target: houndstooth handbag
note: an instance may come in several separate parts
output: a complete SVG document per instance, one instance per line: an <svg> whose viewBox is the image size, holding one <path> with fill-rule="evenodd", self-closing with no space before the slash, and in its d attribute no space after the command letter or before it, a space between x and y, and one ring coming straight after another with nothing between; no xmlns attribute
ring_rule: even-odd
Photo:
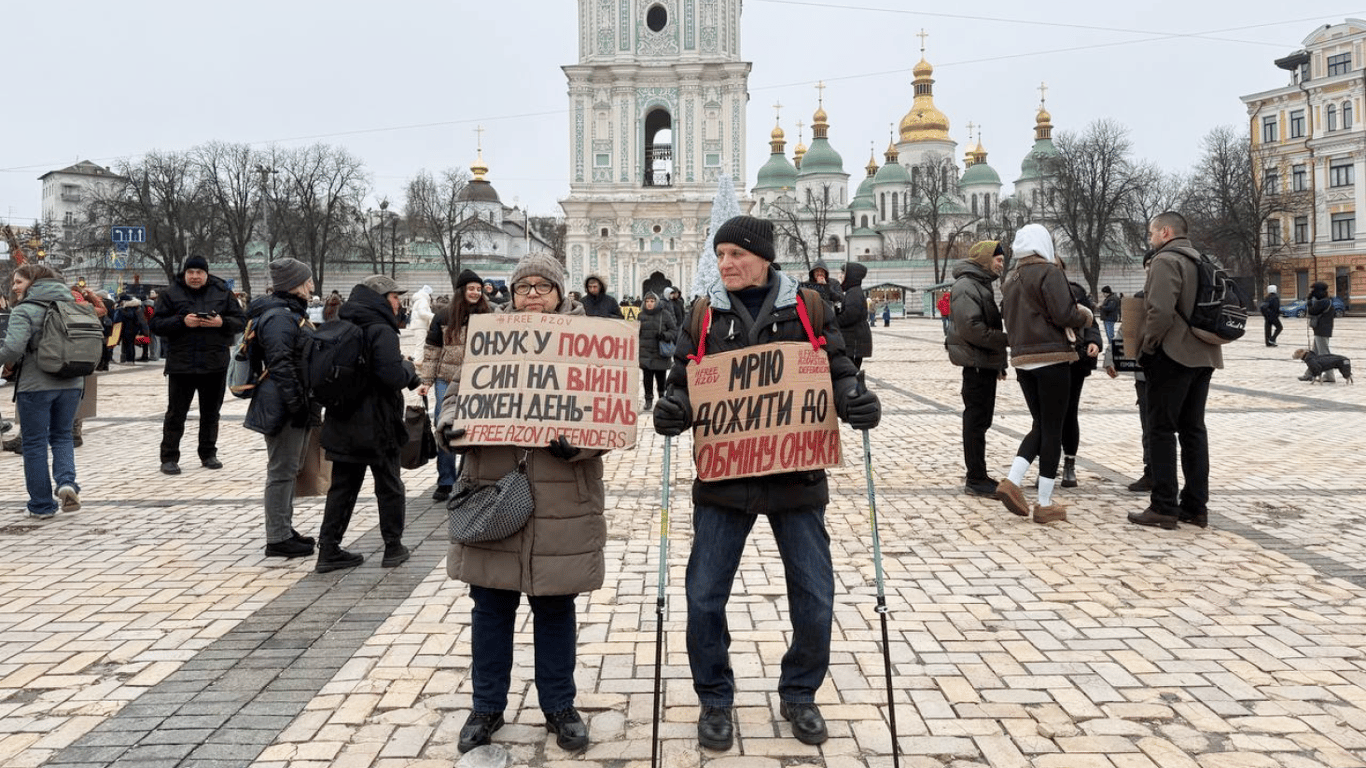
<svg viewBox="0 0 1366 768"><path fill-rule="evenodd" d="M449 534L451 541L462 543L496 541L507 538L524 527L532 514L534 505L531 489L526 473L525 457L516 468L491 485L463 489L448 501Z"/></svg>

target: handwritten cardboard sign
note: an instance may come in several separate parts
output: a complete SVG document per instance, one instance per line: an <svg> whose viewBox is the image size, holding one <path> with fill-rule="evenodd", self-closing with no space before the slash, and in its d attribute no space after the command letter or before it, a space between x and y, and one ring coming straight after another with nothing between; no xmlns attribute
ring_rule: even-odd
<svg viewBox="0 0 1366 768"><path fill-rule="evenodd" d="M803 342L779 342L705 356L701 363L693 362L688 365L689 393L693 409L693 451L698 478L709 481L818 469L841 465L840 439L826 352Z"/></svg>
<svg viewBox="0 0 1366 768"><path fill-rule="evenodd" d="M542 313L498 313L471 316L457 397L442 406L454 410L454 426L467 431L454 445L507 445L542 447L561 435L578 448L609 449L632 447L636 442L636 400L639 389L638 328L621 320Z"/></svg>

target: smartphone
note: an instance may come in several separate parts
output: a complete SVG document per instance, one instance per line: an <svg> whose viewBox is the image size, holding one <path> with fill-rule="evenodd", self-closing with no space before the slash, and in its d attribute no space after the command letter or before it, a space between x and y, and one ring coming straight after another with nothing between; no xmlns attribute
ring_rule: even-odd
<svg viewBox="0 0 1366 768"><path fill-rule="evenodd" d="M211 312L197 312L193 314L202 319L209 319L215 316L215 313Z"/></svg>

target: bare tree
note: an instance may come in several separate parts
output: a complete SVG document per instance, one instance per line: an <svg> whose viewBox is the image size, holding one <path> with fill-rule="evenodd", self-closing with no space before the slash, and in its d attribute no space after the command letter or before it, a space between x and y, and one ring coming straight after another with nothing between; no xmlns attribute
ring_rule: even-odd
<svg viewBox="0 0 1366 768"><path fill-rule="evenodd" d="M566 255L567 223L563 216L531 216L529 220L529 225L534 235L538 237L549 245L552 253L562 264Z"/></svg>
<svg viewBox="0 0 1366 768"><path fill-rule="evenodd" d="M1308 213L1312 200L1307 180L1302 183L1285 178L1284 169L1272 164L1271 155L1253 149L1248 133L1225 126L1211 130L1203 139L1204 152L1197 166L1185 207L1195 243L1218 257L1226 266L1239 265L1252 279L1255 294L1261 295L1269 271L1291 246L1296 238L1280 230L1282 221L1299 215Z"/></svg>
<svg viewBox="0 0 1366 768"><path fill-rule="evenodd" d="M212 234L212 224L203 220L208 210L197 168L187 153L153 151L139 159L122 161L116 164L115 171L125 182L97 196L91 203L96 220L145 226L147 242L134 245L128 255L127 269L136 270L139 264L152 264L161 269L168 283L174 281L178 268L193 247L203 247Z"/></svg>
<svg viewBox="0 0 1366 768"><path fill-rule="evenodd" d="M1133 162L1127 128L1112 120L1102 119L1091 122L1080 134L1061 132L1056 142L1057 154L1043 160L1043 171L1048 187L1041 197L1042 212L1062 233L1092 293L1096 292L1103 261L1116 259L1116 242L1121 241L1127 213L1138 190L1154 182L1152 167Z"/></svg>
<svg viewBox="0 0 1366 768"><path fill-rule="evenodd" d="M321 144L278 152L273 165L281 172L273 207L272 228L278 227L291 255L310 264L318 291L322 293L329 257L335 252L355 245L352 222L359 203L368 191L368 182L362 162L344 149Z"/></svg>
<svg viewBox="0 0 1366 768"><path fill-rule="evenodd" d="M833 184L824 182L814 189L796 190L790 195L780 196L769 208L767 214L774 224L778 239L786 241L788 254L800 256L808 273L821 258L834 222L832 212L841 206L832 198Z"/></svg>
<svg viewBox="0 0 1366 768"><path fill-rule="evenodd" d="M911 168L911 192L898 219L901 224L920 233L925 240L927 254L931 259L936 283L944 281L953 260L958 240L974 231L980 217L963 206L959 198L957 165L951 157L930 155Z"/></svg>
<svg viewBox="0 0 1366 768"><path fill-rule="evenodd" d="M191 156L203 183L204 195L212 207L212 215L228 248L230 257L237 265L241 282L241 289L249 295L255 295L247 259L247 250L256 232L261 202L259 179L255 172L261 158L248 145L211 142L191 150ZM262 291L270 287L262 285Z"/></svg>
<svg viewBox="0 0 1366 768"><path fill-rule="evenodd" d="M1152 218L1162 212L1181 209L1185 207L1192 181L1182 174L1164 172L1154 167L1150 167L1143 171L1149 182L1136 188L1135 193L1128 202L1122 226L1124 248L1128 255L1142 254L1150 248L1147 227Z"/></svg>
<svg viewBox="0 0 1366 768"><path fill-rule="evenodd" d="M437 178L425 170L409 181L406 192L406 212L414 235L428 237L441 257L452 285L453 295L457 294L456 281L463 268L462 261L464 252L473 245L469 234L485 225L470 204L465 195L470 179L469 173L460 169L447 169Z"/></svg>

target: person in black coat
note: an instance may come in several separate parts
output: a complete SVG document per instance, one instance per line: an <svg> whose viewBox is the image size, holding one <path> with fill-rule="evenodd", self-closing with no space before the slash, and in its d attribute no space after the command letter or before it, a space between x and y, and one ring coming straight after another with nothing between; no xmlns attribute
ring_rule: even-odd
<svg viewBox="0 0 1366 768"><path fill-rule="evenodd" d="M608 294L605 284L598 276L590 275L584 282L585 293L581 300L586 315L591 316L624 319L624 316L615 298Z"/></svg>
<svg viewBox="0 0 1366 768"><path fill-rule="evenodd" d="M148 321L141 301L124 293L120 300L119 321L122 325L120 344L122 353L121 362L125 364L135 364L137 360L137 337L148 333Z"/></svg>
<svg viewBox="0 0 1366 768"><path fill-rule="evenodd" d="M850 262L845 266L840 286L843 292L843 299L837 318L837 322L846 343L846 353L855 366L861 368L862 361L872 355L872 339L871 328L868 323L868 311L866 295L862 287L862 282L868 271L865 265L855 262Z"/></svg>
<svg viewBox="0 0 1366 768"><path fill-rule="evenodd" d="M673 360L660 353L660 342L675 342L678 326L670 308L661 305L656 295L652 292L646 294L643 307L639 314L639 361L645 393L645 410L652 408L656 388L662 397L665 391L665 376Z"/></svg>
<svg viewBox="0 0 1366 768"><path fill-rule="evenodd" d="M1306 304L1306 311L1309 325L1313 332L1313 352L1322 355L1332 354L1330 348L1330 340L1333 334L1335 315L1333 304L1327 293L1328 287L1326 282L1318 281L1313 283ZM1336 379L1333 370L1329 369L1321 378L1322 383L1334 383ZM1307 374L1300 379L1309 380L1313 377Z"/></svg>
<svg viewBox="0 0 1366 768"><path fill-rule="evenodd" d="M220 412L226 388L226 378L231 346L236 335L244 331L246 319L241 305L223 280L208 273L208 263L202 256L187 257L176 281L158 296L150 331L166 338L165 373L168 383L168 405L163 424L163 436L160 448L161 472L172 475L180 474L180 444L191 402L198 395L200 421L199 426L198 455L203 466L210 469L222 469L216 450Z"/></svg>
<svg viewBox="0 0 1366 768"><path fill-rule="evenodd" d="M421 383L412 361L403 357L400 347L398 319L400 288L394 280L384 275L372 275L353 288L338 317L361 327L364 334L368 370L356 406L344 413L327 410L321 433L321 445L334 465L318 541L317 573L358 566L365 558L340 548L368 467L373 477L381 532L385 547L383 567L395 567L407 561L410 552L402 543L406 510L405 489L400 473L400 449L408 439L403 420L404 402L401 389L416 389Z"/></svg>
<svg viewBox="0 0 1366 768"><path fill-rule="evenodd" d="M1265 345L1269 347L1277 346L1276 340L1283 330L1281 319L1281 305L1277 285L1268 285L1267 294L1259 308L1264 318L1264 335Z"/></svg>
<svg viewBox="0 0 1366 768"><path fill-rule="evenodd" d="M247 315L254 323L253 355L258 355L266 372L253 393L244 423L246 428L264 435L268 458L264 493L265 553L268 557L305 557L313 554L315 539L300 535L292 526L293 504L296 480L311 428L320 424L320 409L310 403L301 374L302 355L314 327L307 319L308 304L314 285L309 267L298 260L286 257L271 261L270 272L274 292L251 302Z"/></svg>

